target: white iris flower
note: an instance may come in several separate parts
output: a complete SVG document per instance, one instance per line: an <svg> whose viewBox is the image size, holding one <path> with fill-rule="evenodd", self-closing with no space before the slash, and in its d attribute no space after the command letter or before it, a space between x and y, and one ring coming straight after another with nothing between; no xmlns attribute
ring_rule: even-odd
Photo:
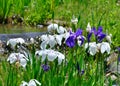
<svg viewBox="0 0 120 86"><path fill-rule="evenodd" d="M48 32L52 32L57 31L57 33L62 34L66 32L67 32L66 28L65 28L62 26L58 26L58 24L50 24L47 28Z"/></svg>
<svg viewBox="0 0 120 86"><path fill-rule="evenodd" d="M47 28L48 32L50 32L58 29L58 24L50 24Z"/></svg>
<svg viewBox="0 0 120 86"><path fill-rule="evenodd" d="M58 35L42 35L41 38L41 42L42 40L41 46L40 44L41 49L46 49L47 45L49 45L51 49L52 48L57 44L59 44L61 47L62 41L62 40L64 37L64 35L62 34Z"/></svg>
<svg viewBox="0 0 120 86"><path fill-rule="evenodd" d="M51 50L38 50L40 51L36 51L35 55L38 56L42 56L42 63L46 58L47 56L48 61L54 61L57 57L58 59L58 63L59 65L63 62L61 61L65 59L65 56L61 53L57 51Z"/></svg>
<svg viewBox="0 0 120 86"><path fill-rule="evenodd" d="M42 84L40 82L35 79L31 79L28 83L24 81L21 82L23 83L19 86L35 86L39 85L40 86Z"/></svg>
<svg viewBox="0 0 120 86"><path fill-rule="evenodd" d="M62 44L62 40L64 37L64 35L62 34L60 35L55 35L56 42L61 46Z"/></svg>
<svg viewBox="0 0 120 86"><path fill-rule="evenodd" d="M67 32L63 34L63 36L65 39L66 41L67 39L70 35L70 34L71 33Z"/></svg>
<svg viewBox="0 0 120 86"><path fill-rule="evenodd" d="M78 18L75 18L74 14L71 20L72 23L76 25L78 22Z"/></svg>
<svg viewBox="0 0 120 86"><path fill-rule="evenodd" d="M10 65L11 64L15 62L19 62L21 66L25 68L27 64L28 59L24 54L18 53L11 53L8 58L7 61L10 61Z"/></svg>
<svg viewBox="0 0 120 86"><path fill-rule="evenodd" d="M106 53L110 54L110 50L111 50L109 43L105 42L102 42L101 44L100 51L101 49L101 53L103 53L108 52Z"/></svg>
<svg viewBox="0 0 120 86"><path fill-rule="evenodd" d="M109 54L110 54L110 50L111 50L109 43L105 42L100 43L96 44L96 42L90 42L88 46L88 43L85 44L85 49L89 48L88 51L90 54L90 55L94 55L93 56L98 52L100 51L102 54L106 52Z"/></svg>
<svg viewBox="0 0 120 86"><path fill-rule="evenodd" d="M12 49L13 47L13 50L18 43L22 44L26 42L25 41L23 38L12 38L14 39L10 39L7 41L7 45L10 45Z"/></svg>
<svg viewBox="0 0 120 86"><path fill-rule="evenodd" d="M67 32L66 28L62 27L64 26L59 26L59 28L57 28L57 32L60 34L65 34L63 33Z"/></svg>
<svg viewBox="0 0 120 86"><path fill-rule="evenodd" d="M97 51L97 46L96 42L91 42L90 44L89 42L89 46L87 42L85 45L85 49L89 48L88 51L91 55L95 55L96 54L98 50Z"/></svg>
<svg viewBox="0 0 120 86"><path fill-rule="evenodd" d="M106 40L110 43L112 43L111 39L112 35L111 33L110 35L108 35L106 36Z"/></svg>
<svg viewBox="0 0 120 86"><path fill-rule="evenodd" d="M41 46L40 44L41 49L46 49L46 47L49 43L50 48L53 48L55 46L56 42L55 37L52 35L42 35L41 38L41 42L42 40Z"/></svg>
<svg viewBox="0 0 120 86"><path fill-rule="evenodd" d="M90 32L91 31L91 27L89 22L86 29L87 32Z"/></svg>

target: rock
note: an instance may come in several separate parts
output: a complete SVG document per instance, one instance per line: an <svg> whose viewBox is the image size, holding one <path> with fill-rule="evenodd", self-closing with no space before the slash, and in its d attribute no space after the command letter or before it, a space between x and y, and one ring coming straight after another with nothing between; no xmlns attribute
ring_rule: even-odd
<svg viewBox="0 0 120 86"><path fill-rule="evenodd" d="M107 59L107 65L111 64L111 63L116 61L118 57L118 54L114 52L112 53L111 54Z"/></svg>
<svg viewBox="0 0 120 86"><path fill-rule="evenodd" d="M106 80L108 80L104 83L107 84L104 86L109 86L109 78L113 81L112 84L112 86L119 86L118 83L120 72L120 62L118 60L118 53L112 52L114 53L110 53L112 54L107 58L106 62L107 60L107 67Z"/></svg>
<svg viewBox="0 0 120 86"><path fill-rule="evenodd" d="M4 48L0 48L0 54L4 54L5 51Z"/></svg>
<svg viewBox="0 0 120 86"><path fill-rule="evenodd" d="M41 25L37 25L37 28L43 28L45 26Z"/></svg>
<svg viewBox="0 0 120 86"><path fill-rule="evenodd" d="M111 54L107 59L107 65L109 66L108 71L109 71L113 73L119 73L120 75L120 62L118 60L118 54L114 52L112 53Z"/></svg>
<svg viewBox="0 0 120 86"><path fill-rule="evenodd" d="M117 79L117 76L113 75L111 75L111 80L113 81Z"/></svg>
<svg viewBox="0 0 120 86"><path fill-rule="evenodd" d="M0 49L3 45L3 43L0 39Z"/></svg>
<svg viewBox="0 0 120 86"><path fill-rule="evenodd" d="M4 45L4 44L0 39L0 54L3 54L5 51L3 47Z"/></svg>
<svg viewBox="0 0 120 86"><path fill-rule="evenodd" d="M120 75L120 62L116 63L118 62L116 61L110 64L110 68L109 71L111 71L113 73L119 73Z"/></svg>

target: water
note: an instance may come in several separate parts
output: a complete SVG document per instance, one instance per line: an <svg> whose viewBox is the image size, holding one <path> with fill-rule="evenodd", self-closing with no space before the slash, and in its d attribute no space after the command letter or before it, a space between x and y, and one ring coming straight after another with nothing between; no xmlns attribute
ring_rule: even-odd
<svg viewBox="0 0 120 86"><path fill-rule="evenodd" d="M45 32L46 31L46 27L42 28L33 27L27 26L21 26L19 25L15 26L11 25L13 26L9 25L0 25L0 34L12 34L19 33L32 32Z"/></svg>

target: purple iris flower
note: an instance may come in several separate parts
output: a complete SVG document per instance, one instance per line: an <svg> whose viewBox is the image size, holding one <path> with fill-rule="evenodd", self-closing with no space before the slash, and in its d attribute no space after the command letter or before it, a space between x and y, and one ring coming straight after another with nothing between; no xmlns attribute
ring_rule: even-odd
<svg viewBox="0 0 120 86"><path fill-rule="evenodd" d="M69 31L70 35L74 33L75 32L72 32L71 28Z"/></svg>
<svg viewBox="0 0 120 86"><path fill-rule="evenodd" d="M82 35L82 30L81 29L77 29L76 33L75 31L75 36L77 37L81 35Z"/></svg>
<svg viewBox="0 0 120 86"><path fill-rule="evenodd" d="M82 44L81 42L82 45L84 41L84 38L82 38L82 31L83 30L79 29L74 33L70 31L70 35L67 39L66 41L66 45L70 47L71 48L73 48L75 46L77 37L80 37L79 41L80 40L82 40Z"/></svg>
<svg viewBox="0 0 120 86"><path fill-rule="evenodd" d="M97 32L95 28L93 28L94 35L98 38L97 39L98 42L102 42L102 41L106 36L107 35L102 32L103 30L101 26L99 27L98 28Z"/></svg>
<svg viewBox="0 0 120 86"><path fill-rule="evenodd" d="M41 66L44 71L48 71L50 68L50 66L46 64L42 64L42 66Z"/></svg>
<svg viewBox="0 0 120 86"><path fill-rule="evenodd" d="M101 26L100 27L99 26L97 31L95 27L93 27L91 31L88 35L87 40L88 38L88 42L90 42L90 39L92 35L93 32L95 36L96 37L98 42L102 42L102 41L106 36L106 34L102 32L103 30Z"/></svg>
<svg viewBox="0 0 120 86"><path fill-rule="evenodd" d="M75 46L75 39L74 35L70 35L67 39L66 41L66 45L70 47L71 48Z"/></svg>
<svg viewBox="0 0 120 86"><path fill-rule="evenodd" d="M91 38L93 32L92 31L87 35L87 39L89 43L90 42L90 38Z"/></svg>
<svg viewBox="0 0 120 86"><path fill-rule="evenodd" d="M78 41L81 41L80 45L81 47L84 42L84 37L83 36L79 36L77 37Z"/></svg>

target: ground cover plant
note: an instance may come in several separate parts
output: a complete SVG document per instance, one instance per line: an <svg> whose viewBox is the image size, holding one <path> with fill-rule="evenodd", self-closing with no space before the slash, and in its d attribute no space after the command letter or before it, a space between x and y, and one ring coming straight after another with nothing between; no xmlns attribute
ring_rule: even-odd
<svg viewBox="0 0 120 86"><path fill-rule="evenodd" d="M5 50L7 54L0 55L0 86L40 86L73 86L71 85L80 86L107 86L120 85L120 45L119 34L120 36L119 27L119 12L120 14L119 7L119 1L105 0L107 1L101 0L72 0L74 1L68 0L49 0L51 1L43 0L14 0L16 1L10 0L2 0L0 3L0 10L2 10L0 13L0 22L5 23L10 17L16 15L17 19L11 20L15 23L19 23L17 18L23 19L24 24L30 24L34 25L46 23L45 22L50 19L53 21L47 27L47 34L44 34L35 38L31 38L28 40L24 40L23 38L19 38L11 39L5 42ZM55 23L55 20L65 21L63 24Z"/></svg>

